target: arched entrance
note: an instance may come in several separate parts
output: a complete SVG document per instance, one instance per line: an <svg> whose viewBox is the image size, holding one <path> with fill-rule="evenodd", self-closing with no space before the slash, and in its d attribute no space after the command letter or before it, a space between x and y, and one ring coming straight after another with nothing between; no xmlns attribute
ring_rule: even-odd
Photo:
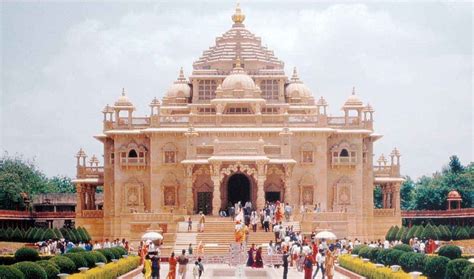
<svg viewBox="0 0 474 279"><path fill-rule="evenodd" d="M243 206L247 201L251 201L250 181L248 177L241 173L237 173L229 177L227 185L227 199L228 203L234 204L240 201Z"/></svg>

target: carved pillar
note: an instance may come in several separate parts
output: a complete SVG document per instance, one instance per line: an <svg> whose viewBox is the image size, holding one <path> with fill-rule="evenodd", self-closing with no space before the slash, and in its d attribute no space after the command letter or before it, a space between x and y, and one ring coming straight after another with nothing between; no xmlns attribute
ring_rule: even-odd
<svg viewBox="0 0 474 279"><path fill-rule="evenodd" d="M392 206L395 210L395 212L401 211L400 210L400 185L401 184L397 183L393 185L393 202Z"/></svg>
<svg viewBox="0 0 474 279"><path fill-rule="evenodd" d="M287 165L285 165L284 168L285 168L284 181L284 194L285 192L284 201L286 203L290 203L288 204L292 205L292 197L290 181L291 177L292 171L293 166Z"/></svg>
<svg viewBox="0 0 474 279"><path fill-rule="evenodd" d="M90 192L91 198L91 208L92 210L96 210L95 199L96 187L98 186L91 186Z"/></svg>
<svg viewBox="0 0 474 279"><path fill-rule="evenodd" d="M265 204L265 200L264 183L266 179L266 166L265 162L259 161L257 161L257 190L256 207L258 210L263 209Z"/></svg>
<svg viewBox="0 0 474 279"><path fill-rule="evenodd" d="M187 214L193 214L194 203L193 194L192 187L193 189L193 169L194 165L189 165L187 166L186 179L186 202Z"/></svg>
<svg viewBox="0 0 474 279"><path fill-rule="evenodd" d="M221 200L220 185L221 187L220 178L220 162L216 162L212 164L212 178L214 189L213 189L212 210L212 214L216 216L218 216L221 204Z"/></svg>
<svg viewBox="0 0 474 279"><path fill-rule="evenodd" d="M82 215L82 211L84 206L84 199L83 186L82 184L78 184L77 183L76 188L78 199L76 207L76 214L81 215Z"/></svg>

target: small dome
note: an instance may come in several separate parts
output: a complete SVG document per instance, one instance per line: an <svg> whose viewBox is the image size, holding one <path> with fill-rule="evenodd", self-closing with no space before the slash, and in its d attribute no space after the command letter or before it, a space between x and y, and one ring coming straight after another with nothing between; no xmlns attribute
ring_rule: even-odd
<svg viewBox="0 0 474 279"><path fill-rule="evenodd" d="M313 97L312 96L312 94L310 90L299 78L297 74L296 67L295 67L293 71L293 74L290 83L286 88L286 95L290 98Z"/></svg>
<svg viewBox="0 0 474 279"><path fill-rule="evenodd" d="M222 83L221 87L223 91L228 90L238 89L251 90L255 90L256 88L255 83L251 77L245 73L245 71L241 67L239 58L237 58L236 61L236 65L232 71L231 74L226 77Z"/></svg>
<svg viewBox="0 0 474 279"><path fill-rule="evenodd" d="M165 97L172 98L180 97L184 96L185 98L189 98L191 94L191 89L185 77L184 76L183 70L181 67L179 75L177 79L174 83L168 90Z"/></svg>
<svg viewBox="0 0 474 279"><path fill-rule="evenodd" d="M452 190L454 191L450 191L448 194L448 199L462 199L462 198L458 191Z"/></svg>
<svg viewBox="0 0 474 279"><path fill-rule="evenodd" d="M114 104L114 106L121 107L133 107L133 105L132 103L126 95L125 92L124 88L123 88L121 96L118 99Z"/></svg>
<svg viewBox="0 0 474 279"><path fill-rule="evenodd" d="M355 95L355 87L353 87L353 89L352 93L348 98L344 104L343 108L351 108L355 109L360 108L364 108L363 102L359 99L357 95Z"/></svg>

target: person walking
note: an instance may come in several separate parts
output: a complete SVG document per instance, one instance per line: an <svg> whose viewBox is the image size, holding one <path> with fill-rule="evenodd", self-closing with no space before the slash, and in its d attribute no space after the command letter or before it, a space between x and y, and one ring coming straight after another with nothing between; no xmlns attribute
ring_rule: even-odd
<svg viewBox="0 0 474 279"><path fill-rule="evenodd" d="M202 260L199 256L198 260L199 270L199 277L200 279L204 271L204 267L202 261Z"/></svg>
<svg viewBox="0 0 474 279"><path fill-rule="evenodd" d="M311 255L311 251L310 253L306 254L304 261L304 278L307 279L311 279L312 272L313 268L313 259ZM324 276L323 277L324 279Z"/></svg>
<svg viewBox="0 0 474 279"><path fill-rule="evenodd" d="M151 261L149 256L147 254L143 264L144 265L143 269L144 277L146 279L151 279L152 272Z"/></svg>
<svg viewBox="0 0 474 279"><path fill-rule="evenodd" d="M258 268L263 268L262 250L262 249L261 245L257 250L256 252L255 259L255 263L254 261L253 267Z"/></svg>
<svg viewBox="0 0 474 279"><path fill-rule="evenodd" d="M282 258L283 262L283 279L287 279L288 273L288 258L289 256L288 251L284 251Z"/></svg>
<svg viewBox="0 0 474 279"><path fill-rule="evenodd" d="M169 270L168 274L166 278L169 279L175 279L176 277L176 270L177 260L176 260L174 252L172 252L170 257L169 258Z"/></svg>
<svg viewBox="0 0 474 279"><path fill-rule="evenodd" d="M255 248L255 244L252 244L250 249L249 249L247 253L248 253L248 255L247 264L245 264L249 267L252 267L254 264L254 256Z"/></svg>
<svg viewBox="0 0 474 279"><path fill-rule="evenodd" d="M286 221L289 222L290 220L291 213L292 211L292 207L288 204L290 203L286 203L284 210L285 216Z"/></svg>
<svg viewBox="0 0 474 279"><path fill-rule="evenodd" d="M191 242L188 247L188 255L192 256L191 255L193 254L193 250Z"/></svg>
<svg viewBox="0 0 474 279"><path fill-rule="evenodd" d="M192 231L192 221L191 216L189 216L188 221L188 226L187 230L188 232Z"/></svg>
<svg viewBox="0 0 474 279"><path fill-rule="evenodd" d="M199 266L198 261L195 261L195 264L193 268L193 277L194 279L198 279L199 277Z"/></svg>
<svg viewBox="0 0 474 279"><path fill-rule="evenodd" d="M316 261L317 261L316 265L317 265L316 269L313 275L313 279L316 278L318 272L321 268L322 275L322 278L324 278L325 274L325 257L324 250L322 249L320 249L316 257Z"/></svg>
<svg viewBox="0 0 474 279"><path fill-rule="evenodd" d="M326 256L325 265L325 270L327 278L328 279L333 279L334 273L334 268L335 260L334 249L332 249L330 248L327 252Z"/></svg>
<svg viewBox="0 0 474 279"><path fill-rule="evenodd" d="M151 278L154 279L159 279L160 277L160 259L158 255L154 255L151 259Z"/></svg>
<svg viewBox="0 0 474 279"><path fill-rule="evenodd" d="M205 217L205 216L202 212L200 217L199 224L199 232L203 232L204 231Z"/></svg>
<svg viewBox="0 0 474 279"><path fill-rule="evenodd" d="M179 278L184 279L186 278L187 266L187 265L189 261L185 254L186 252L184 248L182 251L182 253L178 258L177 260L179 264L178 274Z"/></svg>

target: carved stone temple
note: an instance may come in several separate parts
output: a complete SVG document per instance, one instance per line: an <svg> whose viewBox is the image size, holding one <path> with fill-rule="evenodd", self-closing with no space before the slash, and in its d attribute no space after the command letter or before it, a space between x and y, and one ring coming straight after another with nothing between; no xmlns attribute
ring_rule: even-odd
<svg viewBox="0 0 474 279"><path fill-rule="evenodd" d="M95 155L88 159L82 148L77 155L77 177L74 181L77 188L76 226L85 226L95 238L120 238L137 239L150 225L156 225L166 232L175 229L176 222L201 211L209 215L217 215L219 210L225 210L230 203L251 201L254 208L261 209L266 201L281 201L293 205L295 216L304 232L319 228L331 229L342 237L365 239L381 239L391 225L401 225L400 198L400 152L395 148L387 158L374 159L373 144L383 136L374 132L374 109L361 101L356 91L349 86L347 100L342 104L340 116L329 116L327 111L328 103L323 96L314 96L295 68L288 77L284 70L284 63L275 56L273 51L262 45L262 41L245 27L243 11L238 7L233 15L231 29L215 39L215 45L204 51L201 57L193 63L193 71L188 77L181 70L161 100L155 98L150 102L150 116L136 116L134 101L140 100L140 92L122 92L112 106L107 105L103 111L103 132L94 137L103 144L103 167ZM383 195L383 209L374 209L373 187L381 187ZM95 206L96 187L103 187L103 208L98 211Z"/></svg>

